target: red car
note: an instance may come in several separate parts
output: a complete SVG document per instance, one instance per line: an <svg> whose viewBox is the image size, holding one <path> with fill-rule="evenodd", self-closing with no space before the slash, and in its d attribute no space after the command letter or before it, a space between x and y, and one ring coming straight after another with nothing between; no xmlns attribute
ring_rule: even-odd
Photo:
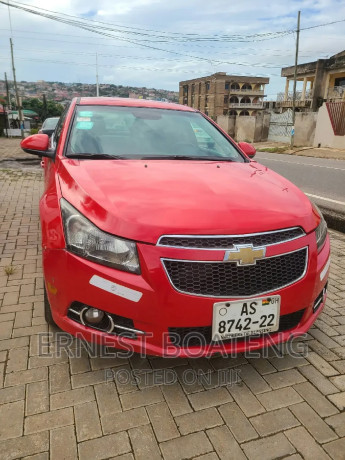
<svg viewBox="0 0 345 460"><path fill-rule="evenodd" d="M90 341L125 349L166 356L208 356L220 352L235 353L285 341L308 330L324 307L330 259L330 247L326 224L320 212L298 188L284 178L252 160L256 150L247 143L237 144L208 117L190 107L150 101L114 98L76 98L62 116L50 141L44 133L28 137L20 144L25 151L44 157L45 188L40 203L44 274L46 293L45 309L47 322L54 322L62 329Z"/></svg>

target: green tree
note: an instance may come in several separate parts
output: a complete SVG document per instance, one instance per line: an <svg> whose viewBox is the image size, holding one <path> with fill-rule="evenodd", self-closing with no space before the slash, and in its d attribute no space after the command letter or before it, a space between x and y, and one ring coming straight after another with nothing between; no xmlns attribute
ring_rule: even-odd
<svg viewBox="0 0 345 460"><path fill-rule="evenodd" d="M23 108L37 112L42 122L46 118L52 117L56 117L61 115L64 109L62 105L52 100L47 100L45 105L41 100L37 98L31 98L23 100Z"/></svg>

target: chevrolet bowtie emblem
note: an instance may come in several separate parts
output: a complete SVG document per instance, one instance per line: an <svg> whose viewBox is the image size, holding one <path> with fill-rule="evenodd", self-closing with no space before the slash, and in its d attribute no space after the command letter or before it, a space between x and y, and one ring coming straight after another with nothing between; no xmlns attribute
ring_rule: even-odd
<svg viewBox="0 0 345 460"><path fill-rule="evenodd" d="M237 265L256 265L256 260L264 258L266 249L265 247L258 247L254 248L252 244L247 245L234 245L235 249L229 250L225 252L224 261L237 262Z"/></svg>

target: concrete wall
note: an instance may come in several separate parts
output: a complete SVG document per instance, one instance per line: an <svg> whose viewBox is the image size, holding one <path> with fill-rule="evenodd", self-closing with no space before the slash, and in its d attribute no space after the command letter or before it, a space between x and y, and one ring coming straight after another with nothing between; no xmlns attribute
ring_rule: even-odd
<svg viewBox="0 0 345 460"><path fill-rule="evenodd" d="M320 143L320 147L327 147L341 149L345 149L345 136L335 136L333 130L327 109L325 103L319 110L316 125L313 146L317 148Z"/></svg>
<svg viewBox="0 0 345 460"><path fill-rule="evenodd" d="M227 116L221 115L217 117L217 122L221 128L225 130L229 135L239 141L258 142L267 140L269 127L270 114L265 114L261 112L255 116Z"/></svg>
<svg viewBox="0 0 345 460"><path fill-rule="evenodd" d="M235 133L235 128L236 118L235 116L219 115L216 121L218 125L232 137L234 137Z"/></svg>
<svg viewBox="0 0 345 460"><path fill-rule="evenodd" d="M235 133L235 138L237 142L245 141L250 142L254 142L255 137L256 117L254 116L238 116L236 120Z"/></svg>
<svg viewBox="0 0 345 460"><path fill-rule="evenodd" d="M315 130L318 113L316 112L297 112L295 115L295 127L294 142L294 146L312 146L314 141Z"/></svg>

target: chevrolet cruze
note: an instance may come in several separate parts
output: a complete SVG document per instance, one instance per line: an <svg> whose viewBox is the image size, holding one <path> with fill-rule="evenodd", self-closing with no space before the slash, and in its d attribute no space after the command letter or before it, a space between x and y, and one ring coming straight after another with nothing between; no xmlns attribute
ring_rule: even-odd
<svg viewBox="0 0 345 460"><path fill-rule="evenodd" d="M330 247L326 224L320 212L299 189L287 180L253 160L255 149L247 143L236 143L206 115L186 106L142 100L111 98L75 98L62 116L51 139L44 133L28 137L20 144L25 151L44 157L44 191L40 203L46 319L72 334L90 341L130 350L165 356L208 356L220 352L235 353L286 341L307 331L321 312L325 302L330 258Z"/></svg>

